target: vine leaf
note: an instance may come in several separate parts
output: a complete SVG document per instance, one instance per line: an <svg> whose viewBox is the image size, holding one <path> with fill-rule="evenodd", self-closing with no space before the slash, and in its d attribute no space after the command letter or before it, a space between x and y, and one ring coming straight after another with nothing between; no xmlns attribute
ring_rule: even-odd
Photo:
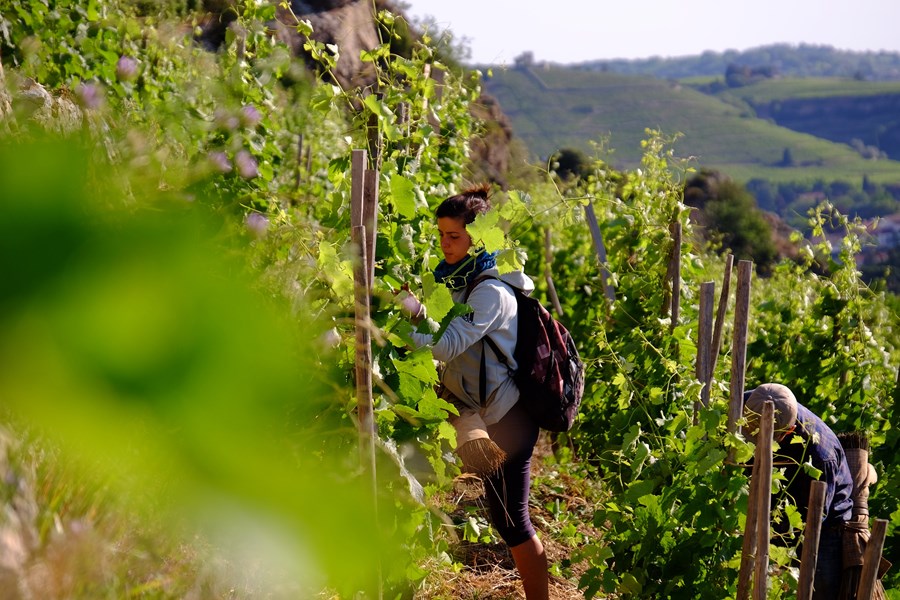
<svg viewBox="0 0 900 600"><path fill-rule="evenodd" d="M434 283L434 278L432 273L426 273L423 277L423 287L425 294L424 302L428 317L440 323L448 313L453 309L454 303L449 289L443 285L438 285Z"/></svg>
<svg viewBox="0 0 900 600"><path fill-rule="evenodd" d="M398 214L405 219L411 219L415 217L416 211L414 188L412 181L400 175L392 174L390 180L390 190L391 200Z"/></svg>
<svg viewBox="0 0 900 600"><path fill-rule="evenodd" d="M497 226L500 216L499 212L495 210L491 210L486 213L477 215L473 223L469 224L466 228L473 241L473 246L478 247L483 246L486 252L495 252L500 250L504 247L505 237L503 231Z"/></svg>
<svg viewBox="0 0 900 600"><path fill-rule="evenodd" d="M501 275L507 273L515 271L520 271L524 270L524 253L516 249L504 249L499 252L496 261L498 270Z"/></svg>
<svg viewBox="0 0 900 600"><path fill-rule="evenodd" d="M511 190L508 195L508 200L499 208L501 218L511 223L518 223L527 220L529 214L525 200L523 198L523 194L516 190Z"/></svg>
<svg viewBox="0 0 900 600"><path fill-rule="evenodd" d="M354 287L351 262L348 260L340 260L336 250L332 244L322 241L319 246L318 267L324 274L330 283L335 294L339 298L352 298Z"/></svg>
<svg viewBox="0 0 900 600"><path fill-rule="evenodd" d="M408 375L423 383L433 384L438 382L436 371L431 356L430 349L423 348L418 350L408 353L403 360L393 360L394 365L400 375Z"/></svg>
<svg viewBox="0 0 900 600"><path fill-rule="evenodd" d="M424 393L418 403L418 411L425 417L433 420L442 422L451 414L459 414L454 406L443 399L438 397L433 388L428 388Z"/></svg>

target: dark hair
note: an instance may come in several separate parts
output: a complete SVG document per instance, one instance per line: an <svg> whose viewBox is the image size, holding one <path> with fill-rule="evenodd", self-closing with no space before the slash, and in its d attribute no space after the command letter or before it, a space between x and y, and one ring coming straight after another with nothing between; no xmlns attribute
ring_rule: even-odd
<svg viewBox="0 0 900 600"><path fill-rule="evenodd" d="M472 223L477 215L486 213L491 207L489 196L490 184L483 184L465 190L458 194L448 198L439 205L436 211L436 218L450 217L455 218L462 218L466 224Z"/></svg>

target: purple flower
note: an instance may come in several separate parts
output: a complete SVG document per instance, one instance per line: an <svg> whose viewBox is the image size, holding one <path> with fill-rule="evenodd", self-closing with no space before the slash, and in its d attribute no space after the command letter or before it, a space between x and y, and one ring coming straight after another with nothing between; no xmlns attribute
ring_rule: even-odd
<svg viewBox="0 0 900 600"><path fill-rule="evenodd" d="M240 150L235 157L235 165L240 176L246 179L251 179L257 177L259 173L258 168L258 164L255 158L246 150Z"/></svg>
<svg viewBox="0 0 900 600"><path fill-rule="evenodd" d="M100 108L103 104L105 99L102 88L98 84L90 83L81 83L75 90L79 102L83 108L90 110Z"/></svg>
<svg viewBox="0 0 900 600"><path fill-rule="evenodd" d="M262 115L254 105L250 104L242 107L240 112L241 116L241 119L245 126L254 127L262 120Z"/></svg>
<svg viewBox="0 0 900 600"><path fill-rule="evenodd" d="M269 224L268 219L260 213L252 212L245 219L245 225L248 230L255 238L260 239L266 235Z"/></svg>
<svg viewBox="0 0 900 600"><path fill-rule="evenodd" d="M117 60L116 71L116 76L121 81L130 81L136 78L138 71L138 63L134 58L127 56L122 56Z"/></svg>
<svg viewBox="0 0 900 600"><path fill-rule="evenodd" d="M229 172L232 170L232 166L225 152L219 151L213 151L208 154L208 159L216 170L224 174Z"/></svg>

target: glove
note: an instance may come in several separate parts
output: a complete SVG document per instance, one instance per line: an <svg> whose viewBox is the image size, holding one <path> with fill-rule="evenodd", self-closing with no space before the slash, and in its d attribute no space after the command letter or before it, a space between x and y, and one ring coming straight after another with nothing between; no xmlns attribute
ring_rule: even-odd
<svg viewBox="0 0 900 600"><path fill-rule="evenodd" d="M405 290L398 295L401 313L408 317L414 324L418 324L424 316L425 312L425 307L413 294Z"/></svg>

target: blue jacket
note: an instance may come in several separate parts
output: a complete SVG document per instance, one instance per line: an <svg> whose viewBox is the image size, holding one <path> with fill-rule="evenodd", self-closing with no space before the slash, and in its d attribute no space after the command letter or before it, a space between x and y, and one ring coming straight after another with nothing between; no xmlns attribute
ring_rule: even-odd
<svg viewBox="0 0 900 600"><path fill-rule="evenodd" d="M805 521L809 499L810 483L814 480L801 466L804 462L809 462L822 473L819 480L826 482L824 527L833 526L849 520L852 515L853 501L851 496L853 488L853 481L842 446L836 435L820 418L798 403L798 412L796 426L793 433L789 434L779 443L780 447L774 458L776 465L787 457L790 463L784 468L788 483L786 491L794 500ZM795 436L800 438L801 443L792 443Z"/></svg>

